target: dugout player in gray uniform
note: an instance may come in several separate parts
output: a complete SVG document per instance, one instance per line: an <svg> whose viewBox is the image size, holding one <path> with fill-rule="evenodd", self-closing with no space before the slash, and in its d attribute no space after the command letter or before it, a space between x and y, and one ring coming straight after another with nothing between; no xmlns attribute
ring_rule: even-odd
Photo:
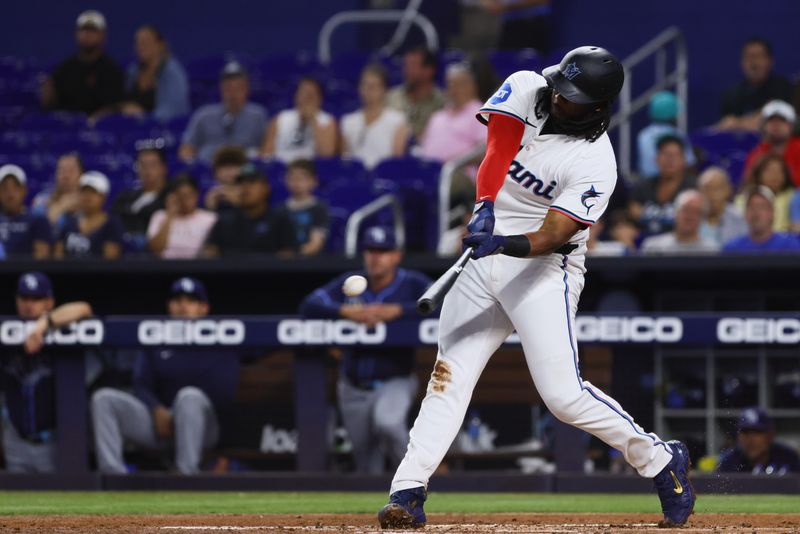
<svg viewBox="0 0 800 534"><path fill-rule="evenodd" d="M19 318L33 323L29 331L23 347L8 347L2 355L2 366L0 370L0 385L5 398L2 413L2 431L3 451L7 471L15 473L51 473L55 471L56 435L56 415L54 374L52 362L52 349L44 347L45 337L48 331L91 316L93 311L87 302L66 303L54 309L53 287L49 278L41 272L27 272L19 277L16 294L16 307Z"/></svg>
<svg viewBox="0 0 800 534"><path fill-rule="evenodd" d="M354 347L343 351L338 386L338 401L341 414L352 443L356 470L363 473L380 473L384 471L387 456L394 469L405 454L408 442L407 415L419 387L414 371L415 358L412 348ZM301 304L300 311L305 318L347 319L371 326L381 322L417 317L416 300L430 285L431 280L422 273L399 268L403 253L397 245L392 231L382 227L374 227L367 230L362 242L364 270L345 273L310 294ZM368 289L356 299L345 297L342 291L343 281L352 275L361 275L368 279Z"/></svg>
<svg viewBox="0 0 800 534"><path fill-rule="evenodd" d="M174 442L176 468L183 475L199 474L203 450L216 444L221 436L220 426L228 419L238 385L239 369L238 354L230 351L194 349L172 350L161 348L140 353L135 365L133 380L134 394L110 388L99 389L92 397L91 408L98 468L102 473L123 474L128 472L123 457L123 448L126 441L143 448L162 449ZM198 279L185 277L173 282L167 308L171 318L198 319L208 315L209 307L206 289Z"/></svg>

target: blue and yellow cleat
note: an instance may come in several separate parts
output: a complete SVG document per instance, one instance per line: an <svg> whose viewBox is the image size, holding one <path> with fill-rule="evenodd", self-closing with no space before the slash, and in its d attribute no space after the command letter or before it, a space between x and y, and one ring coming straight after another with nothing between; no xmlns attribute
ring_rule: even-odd
<svg viewBox="0 0 800 534"><path fill-rule="evenodd" d="M379 511L378 517L381 528L386 529L400 529L421 528L425 526L426 522L426 516L423 507L423 505L427 497L427 493L424 487L420 487L398 491L390 495L390 502Z"/></svg>
<svg viewBox="0 0 800 534"><path fill-rule="evenodd" d="M659 495L664 516L664 520L659 523L659 527L667 528L680 526L684 525L693 511L696 498L695 492L688 475L691 465L687 447L681 441L671 441L667 444L674 456L669 463L654 479L654 483Z"/></svg>

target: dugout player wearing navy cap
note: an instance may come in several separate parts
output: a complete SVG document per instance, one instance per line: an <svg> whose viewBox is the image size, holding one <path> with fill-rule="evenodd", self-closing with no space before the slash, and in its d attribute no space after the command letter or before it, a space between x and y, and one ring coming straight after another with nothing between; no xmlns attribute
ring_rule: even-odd
<svg viewBox="0 0 800 534"><path fill-rule="evenodd" d="M775 442L775 432L774 423L766 411L758 407L751 407L742 411L737 421L737 446L722 453L717 470L721 472L742 472L756 474L781 475L791 472L800 472L800 459L797 452L788 446Z"/></svg>
<svg viewBox="0 0 800 534"><path fill-rule="evenodd" d="M53 350L44 346L47 331L93 315L91 307L87 302L72 302L54 308L53 286L49 278L42 272L28 272L19 276L16 293L16 308L19 319L27 321L29 330L23 347L6 346L2 356L0 371L0 389L4 395L5 402L2 414L2 428L3 450L7 470L16 473L49 473L55 471L56 433L56 416L54 374L52 362Z"/></svg>
<svg viewBox="0 0 800 534"><path fill-rule="evenodd" d="M239 374L239 358L235 352L212 349L207 350L158 348L140 353L134 368L133 394L110 388L99 389L92 397L91 407L98 467L102 473L123 474L128 472L123 457L123 447L126 441L142 448L162 449L173 443L175 452L175 465L181 474L199 474L203 449L212 447L217 443L235 398ZM170 317L190 320L205 317L210 309L205 287L199 280L183 276L171 285L168 307Z"/></svg>
<svg viewBox="0 0 800 534"><path fill-rule="evenodd" d="M417 379L414 375L415 354L412 348L354 347L342 351L338 389L338 403L345 426L352 442L356 470L360 472L383 473L387 456L394 469L405 454L408 441L407 415L418 389ZM300 313L308 318L347 319L370 326L398 319L416 317L416 300L432 282L424 273L399 268L403 254L390 228L374 227L367 230L362 240L364 270L345 273L310 294L301 304ZM368 279L368 289L357 298L347 298L342 291L343 282L351 275L361 275Z"/></svg>

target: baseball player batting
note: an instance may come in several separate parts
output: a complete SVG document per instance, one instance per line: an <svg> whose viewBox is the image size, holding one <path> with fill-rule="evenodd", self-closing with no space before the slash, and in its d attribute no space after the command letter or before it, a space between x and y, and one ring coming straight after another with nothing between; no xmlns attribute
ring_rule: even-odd
<svg viewBox="0 0 800 534"><path fill-rule="evenodd" d="M472 257L445 298L440 316L438 357L419 414L410 433L408 449L391 484L390 502L377 514L382 528L422 527L427 520L423 509L429 478L443 458L461 426L474 386L492 354L514 330L518 332L535 386L550 411L562 421L590 433L619 450L641 476L653 478L665 516L661 526L683 525L693 511L695 494L688 477L690 464L686 445L677 441L666 442L654 434L645 432L617 402L580 376L574 324L584 277L584 258L589 228L603 213L616 184L615 154L606 132L610 119L612 103L623 86L624 74L620 61L603 48L586 46L570 51L559 64L544 69L541 75L528 70L512 74L479 112L478 119L488 125L487 151L477 177L477 202L463 245L474 248Z"/></svg>

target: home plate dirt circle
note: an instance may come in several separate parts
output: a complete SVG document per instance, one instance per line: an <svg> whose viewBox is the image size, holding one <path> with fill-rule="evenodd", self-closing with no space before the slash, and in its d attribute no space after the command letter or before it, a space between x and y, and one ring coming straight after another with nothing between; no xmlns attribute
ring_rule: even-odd
<svg viewBox="0 0 800 534"><path fill-rule="evenodd" d="M79 532L172 534L225 532L248 533L283 533L300 532L354 534L388 532L379 530L374 514L232 515L227 514L183 515L45 516L0 516L0 532L31 533L75 533ZM560 533L612 534L618 532L629 533L665 533L657 525L660 516L653 514L429 514L429 523L423 532L441 533ZM800 533L800 513L794 514L694 514L686 526L679 530L680 534L723 533Z"/></svg>

